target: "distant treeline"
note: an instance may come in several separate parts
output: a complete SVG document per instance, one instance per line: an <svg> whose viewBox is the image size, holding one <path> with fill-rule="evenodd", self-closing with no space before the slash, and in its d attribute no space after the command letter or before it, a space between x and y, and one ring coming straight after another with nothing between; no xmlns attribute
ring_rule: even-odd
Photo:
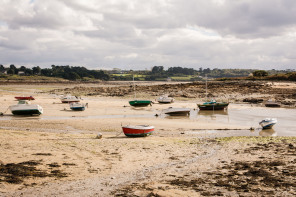
<svg viewBox="0 0 296 197"><path fill-rule="evenodd" d="M37 67L29 68L24 67L26 66L22 66L18 69L15 65L11 64L8 68L6 68L2 65L0 65L0 71L1 73L5 73L9 75L26 75L24 76L38 75L50 77L57 77L65 79L72 80L92 79L109 80L109 75L104 72L105 71L99 70L89 70L84 67L80 67L64 66L60 66L52 65L51 68L45 68L43 69L38 66Z"/></svg>
<svg viewBox="0 0 296 197"><path fill-rule="evenodd" d="M155 66L150 70L139 70L135 71L131 70L122 70L118 69L108 70L88 70L87 68L78 66L64 66L52 65L51 68L41 68L38 66L30 68L23 66L17 67L12 63L8 68L0 64L0 72L2 79L5 75L19 75L32 76L37 75L49 77L56 77L71 80L79 80L88 81L93 79L106 80L132 80L133 77L137 80L155 81L156 80L162 81L166 80L189 81L201 80L203 77L214 78L227 79L243 77L250 79L284 80L291 80L296 81L296 74L290 70L274 70L276 69L268 70L242 69L220 69L200 68L196 70L192 68L180 67L169 67L166 71L163 66Z"/></svg>

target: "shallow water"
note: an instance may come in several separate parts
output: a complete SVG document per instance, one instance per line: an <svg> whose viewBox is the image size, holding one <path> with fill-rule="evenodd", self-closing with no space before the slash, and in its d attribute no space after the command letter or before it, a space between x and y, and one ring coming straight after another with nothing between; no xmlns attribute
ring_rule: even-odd
<svg viewBox="0 0 296 197"><path fill-rule="evenodd" d="M131 114L105 115L87 116L83 116L83 112L78 112L77 115L67 116L47 116L43 115L39 116L17 116L7 115L0 117L3 120L24 120L28 119L51 120L84 119L105 119L128 118L151 118L179 120L180 121L187 119L197 122L200 121L207 122L210 124L221 123L233 125L239 125L247 129L244 130L197 130L187 131L186 133L200 136L207 135L211 135L219 137L238 136L296 136L296 108L270 108L247 105L231 104L228 110L222 111L201 111L192 109L189 116L171 116L164 114L159 111L149 108L149 114ZM278 122L272 129L266 130L262 130L258 122L267 117L277 118ZM135 109L131 108L131 110L144 111L147 113L147 108L139 108ZM256 129L252 131L248 129L252 127Z"/></svg>

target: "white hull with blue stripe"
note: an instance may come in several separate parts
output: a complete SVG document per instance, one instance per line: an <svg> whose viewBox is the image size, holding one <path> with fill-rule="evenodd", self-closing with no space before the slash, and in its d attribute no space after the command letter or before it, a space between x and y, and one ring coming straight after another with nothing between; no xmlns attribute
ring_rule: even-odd
<svg viewBox="0 0 296 197"><path fill-rule="evenodd" d="M277 123L277 119L275 118L266 118L264 119L260 122L259 123L262 127L264 129L270 129Z"/></svg>

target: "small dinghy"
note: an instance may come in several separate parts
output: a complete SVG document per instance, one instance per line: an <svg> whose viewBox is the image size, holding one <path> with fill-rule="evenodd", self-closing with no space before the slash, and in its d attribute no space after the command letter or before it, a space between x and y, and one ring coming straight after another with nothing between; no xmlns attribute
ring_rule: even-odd
<svg viewBox="0 0 296 197"><path fill-rule="evenodd" d="M80 99L75 96L68 95L61 98L61 100L62 103L67 103L76 102L80 102Z"/></svg>
<svg viewBox="0 0 296 197"><path fill-rule="evenodd" d="M84 111L85 109L88 105L86 102L86 104L78 102L70 102L69 105L70 105L70 109L76 111Z"/></svg>
<svg viewBox="0 0 296 197"><path fill-rule="evenodd" d="M170 107L168 108L164 110L163 109L163 113L168 114L166 115L179 116L186 116L190 114L190 110L192 109L188 108L178 108Z"/></svg>
<svg viewBox="0 0 296 197"><path fill-rule="evenodd" d="M270 129L277 123L277 119L275 118L266 118L264 119L260 122L259 123L262 127L262 129Z"/></svg>
<svg viewBox="0 0 296 197"><path fill-rule="evenodd" d="M34 100L36 99L32 96L18 96L14 98L17 100Z"/></svg>
<svg viewBox="0 0 296 197"><path fill-rule="evenodd" d="M127 126L123 126L122 129L123 129L123 133L128 137L145 137L152 134L154 131L154 126L144 125L139 125L131 126L133 125L129 125Z"/></svg>
<svg viewBox="0 0 296 197"><path fill-rule="evenodd" d="M281 104L277 102L272 100L268 100L267 102L266 100L265 106L268 107L281 107Z"/></svg>
<svg viewBox="0 0 296 197"><path fill-rule="evenodd" d="M166 96L168 95L162 95L164 96L160 96L157 100L158 103L165 104L173 103L174 102L174 98L170 97Z"/></svg>

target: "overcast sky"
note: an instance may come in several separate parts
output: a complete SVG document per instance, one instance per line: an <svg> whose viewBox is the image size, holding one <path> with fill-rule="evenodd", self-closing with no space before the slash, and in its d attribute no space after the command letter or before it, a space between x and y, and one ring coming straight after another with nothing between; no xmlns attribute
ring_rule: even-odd
<svg viewBox="0 0 296 197"><path fill-rule="evenodd" d="M0 64L7 66L14 63L17 67L23 65L29 67L34 66L49 67L53 64L58 65L83 66L92 69L110 69L114 68L129 69L150 69L154 66L162 66L166 68L176 66L195 68L240 68L275 69L296 69L296 0L290 0L135 0L108 0L104 1L92 0L0 0Z"/></svg>

